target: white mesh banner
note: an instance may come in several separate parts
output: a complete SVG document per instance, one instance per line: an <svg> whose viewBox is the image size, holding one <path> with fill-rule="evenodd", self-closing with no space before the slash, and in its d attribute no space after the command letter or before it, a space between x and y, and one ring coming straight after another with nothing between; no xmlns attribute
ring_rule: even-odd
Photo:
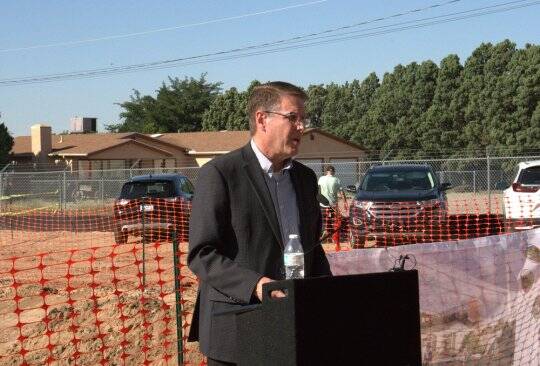
<svg viewBox="0 0 540 366"><path fill-rule="evenodd" d="M439 243L406 245L386 248L361 249L328 254L329 259L334 275L354 274L386 271L400 265L399 256L409 256L404 262L404 269L416 268L419 273L423 363L434 365L464 363L469 364L540 365L540 228L518 233Z"/></svg>

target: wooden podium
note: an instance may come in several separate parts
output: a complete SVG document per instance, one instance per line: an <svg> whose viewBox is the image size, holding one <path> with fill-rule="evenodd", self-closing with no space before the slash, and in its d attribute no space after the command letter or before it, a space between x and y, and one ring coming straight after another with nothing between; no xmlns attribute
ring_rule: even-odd
<svg viewBox="0 0 540 366"><path fill-rule="evenodd" d="M257 365L265 366L364 365L421 365L421 351L418 276L417 270L280 281L269 283L263 287L263 301L260 307L236 314L238 331L238 365L252 366ZM281 289L288 293L286 298L274 299L269 296L270 290Z"/></svg>

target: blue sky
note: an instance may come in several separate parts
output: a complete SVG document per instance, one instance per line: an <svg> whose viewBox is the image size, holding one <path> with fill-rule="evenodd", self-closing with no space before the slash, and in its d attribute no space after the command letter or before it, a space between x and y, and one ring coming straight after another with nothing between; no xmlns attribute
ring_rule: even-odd
<svg viewBox="0 0 540 366"><path fill-rule="evenodd" d="M281 40L368 21L372 22L347 30L374 33L373 27L390 26L384 30L395 28L400 23L426 18L441 20L443 15L506 3L512 3L495 9L534 4L534 1L455 0L406 1L376 0L354 1L350 0L206 1L101 1L20 0L3 2L0 6L0 121L5 123L13 136L28 135L33 123L48 123L56 133L69 129L69 119L74 116L98 117L98 130L104 131L104 124L118 123L121 108L115 104L128 100L134 88L145 94L152 94L168 76L197 78L204 72L210 82L223 82L223 88L236 87L243 91L252 80L287 80L302 86L365 78L372 71L381 76L397 65L430 59L437 62L450 53L458 54L463 62L482 41L495 43L508 38L521 47L526 43L540 44L540 4L507 11L422 27L362 37L248 57L112 75L102 75L96 78L68 79L47 83L4 85L5 80L93 69L114 67L195 56ZM435 4L445 4L438 7L427 8Z"/></svg>

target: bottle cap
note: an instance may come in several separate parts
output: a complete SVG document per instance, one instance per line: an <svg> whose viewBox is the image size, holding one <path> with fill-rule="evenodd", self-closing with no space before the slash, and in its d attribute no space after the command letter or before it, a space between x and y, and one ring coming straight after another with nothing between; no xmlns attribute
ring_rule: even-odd
<svg viewBox="0 0 540 366"><path fill-rule="evenodd" d="M289 239L296 239L300 236L297 234L290 234L289 237Z"/></svg>

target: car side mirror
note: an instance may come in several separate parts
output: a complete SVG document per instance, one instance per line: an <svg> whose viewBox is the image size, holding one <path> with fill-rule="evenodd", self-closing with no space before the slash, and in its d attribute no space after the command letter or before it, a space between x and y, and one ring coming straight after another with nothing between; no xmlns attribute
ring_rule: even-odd
<svg viewBox="0 0 540 366"><path fill-rule="evenodd" d="M451 183L445 182L446 183L441 183L440 185L440 189L441 191L445 191L451 188L452 188L452 187Z"/></svg>
<svg viewBox="0 0 540 366"><path fill-rule="evenodd" d="M357 189L355 185L350 185L346 186L345 190L352 193L356 193L357 191Z"/></svg>

